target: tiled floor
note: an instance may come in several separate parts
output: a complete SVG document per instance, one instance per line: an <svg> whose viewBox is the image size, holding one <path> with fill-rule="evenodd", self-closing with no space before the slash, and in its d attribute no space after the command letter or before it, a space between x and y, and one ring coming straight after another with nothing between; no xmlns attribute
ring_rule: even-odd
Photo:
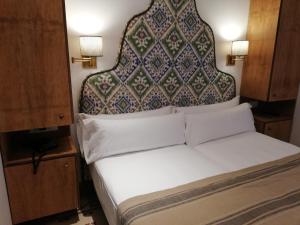
<svg viewBox="0 0 300 225"><path fill-rule="evenodd" d="M80 210L71 212L64 213L57 215L52 216L38 220L24 223L21 225L108 225L104 214L102 210L95 192L91 183L87 183L81 191L81 198L80 203L81 205Z"/></svg>

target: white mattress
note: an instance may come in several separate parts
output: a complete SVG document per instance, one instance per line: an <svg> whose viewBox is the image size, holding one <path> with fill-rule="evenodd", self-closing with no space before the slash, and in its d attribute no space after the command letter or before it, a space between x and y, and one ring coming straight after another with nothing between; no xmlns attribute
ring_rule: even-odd
<svg viewBox="0 0 300 225"><path fill-rule="evenodd" d="M117 206L122 202L129 198L174 187L215 175L240 169L289 156L298 153L300 149L294 146L260 134L255 132L249 132L202 144L193 149L191 149L184 145L170 147L149 151L141 152L106 158L98 161L91 165L91 172L95 187L105 213L111 225L117 224Z"/></svg>

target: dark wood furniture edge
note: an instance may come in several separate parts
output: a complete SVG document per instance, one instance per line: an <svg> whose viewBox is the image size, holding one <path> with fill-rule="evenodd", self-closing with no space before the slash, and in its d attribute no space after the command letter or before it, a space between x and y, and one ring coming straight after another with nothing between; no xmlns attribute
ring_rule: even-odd
<svg viewBox="0 0 300 225"><path fill-rule="evenodd" d="M74 144L71 136L68 137L60 138L59 139L58 143L59 147L58 148L54 150L50 150L42 159L42 161L45 161L55 159L68 157L73 156L77 156L78 152ZM9 150L3 151L3 166L6 167L20 165L33 162L32 161L32 157L30 152L22 152L22 150L18 150L10 149Z"/></svg>
<svg viewBox="0 0 300 225"><path fill-rule="evenodd" d="M292 120L293 118L290 116L279 116L267 114L258 113L254 113L254 120L265 123L270 123L275 122L288 120Z"/></svg>

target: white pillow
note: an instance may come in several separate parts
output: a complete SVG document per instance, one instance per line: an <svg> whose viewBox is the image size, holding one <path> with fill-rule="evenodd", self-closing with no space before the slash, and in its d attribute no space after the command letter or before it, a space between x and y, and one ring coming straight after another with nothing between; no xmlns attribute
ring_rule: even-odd
<svg viewBox="0 0 300 225"><path fill-rule="evenodd" d="M105 114L91 115L82 113L78 114L77 115L76 122L77 120L76 129L78 142L80 147L80 150L83 154L83 136L82 138L83 133L82 128L83 130L83 120L86 119L90 118L101 119L122 119L137 118L141 118L155 116L165 115L170 114L173 112L174 108L173 106L168 106L159 109L146 111L137 112L133 113L115 114Z"/></svg>
<svg viewBox="0 0 300 225"><path fill-rule="evenodd" d="M251 131L255 131L254 122L253 116L251 111L250 106L247 102L238 106L220 111L207 113L186 115L186 140L187 144L193 147L205 142L229 136L245 132Z"/></svg>
<svg viewBox="0 0 300 225"><path fill-rule="evenodd" d="M83 121L85 127L84 132L84 139L83 143L85 159L88 164L102 158L114 155L126 153L146 150L186 143L184 134L185 126L184 114L180 113L181 114L173 114L156 117L141 118L121 120L88 119Z"/></svg>
<svg viewBox="0 0 300 225"><path fill-rule="evenodd" d="M208 105L191 106L187 107L176 107L175 110L177 112L182 112L186 114L203 113L215 111L231 108L236 106L239 105L240 96L236 96L236 97L229 101Z"/></svg>

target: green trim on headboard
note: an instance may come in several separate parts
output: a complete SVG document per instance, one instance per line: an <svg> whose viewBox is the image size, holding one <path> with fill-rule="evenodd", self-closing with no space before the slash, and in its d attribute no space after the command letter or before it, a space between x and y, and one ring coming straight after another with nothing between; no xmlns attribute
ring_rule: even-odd
<svg viewBox="0 0 300 225"><path fill-rule="evenodd" d="M133 17L126 26L125 33L122 39L121 48L116 65L111 69L90 75L84 80L81 92L80 103L80 112L91 114L107 113L112 114L134 112L154 109L169 105L182 106L187 106L203 104L211 104L231 100L235 95L236 88L233 76L218 70L216 66L214 35L210 26L202 20L197 10L195 0L153 0L147 10Z"/></svg>

